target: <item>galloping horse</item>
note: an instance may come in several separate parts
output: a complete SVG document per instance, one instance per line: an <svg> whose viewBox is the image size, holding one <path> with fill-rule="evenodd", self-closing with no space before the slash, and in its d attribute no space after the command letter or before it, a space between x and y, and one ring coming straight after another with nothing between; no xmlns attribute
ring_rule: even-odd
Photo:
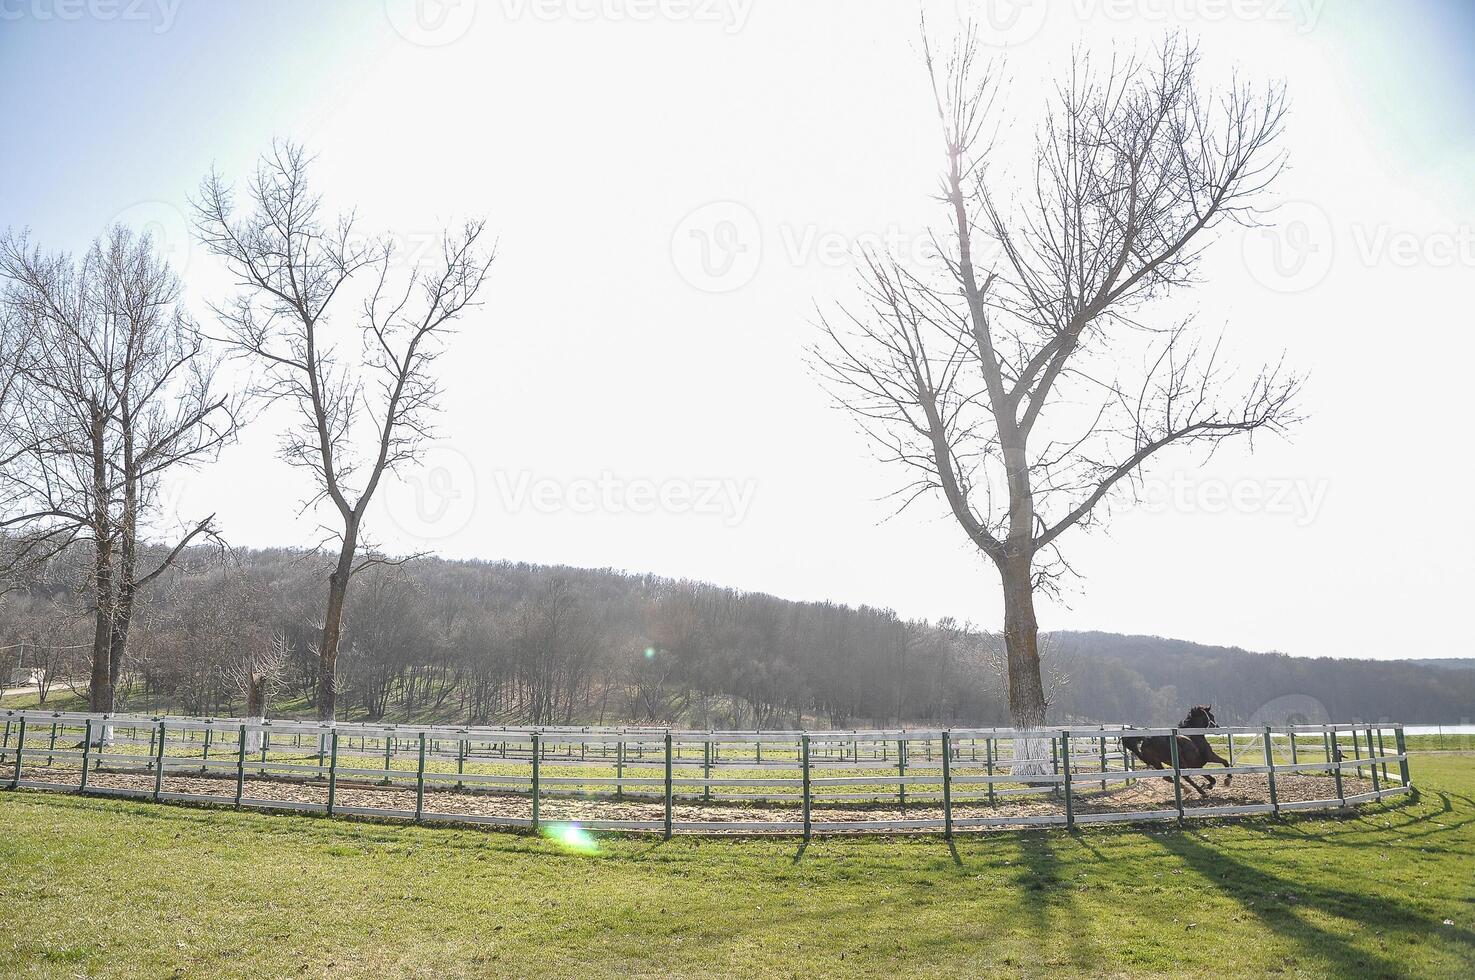
<svg viewBox="0 0 1475 980"><path fill-rule="evenodd" d="M1129 736L1121 738L1122 745L1149 768L1161 770L1172 765L1172 747L1168 736ZM1177 739L1179 766L1184 769L1200 769L1213 761L1228 768L1229 763L1217 754L1202 734L1188 735L1178 734ZM1191 708L1179 728L1216 728L1217 724L1210 705L1198 705ZM1183 779L1204 797L1208 792L1196 783L1191 775L1182 775ZM1211 790L1217 782L1213 776L1202 774ZM1230 785L1232 777L1232 772L1224 777L1226 786ZM1162 777L1167 781L1172 781L1171 777Z"/></svg>

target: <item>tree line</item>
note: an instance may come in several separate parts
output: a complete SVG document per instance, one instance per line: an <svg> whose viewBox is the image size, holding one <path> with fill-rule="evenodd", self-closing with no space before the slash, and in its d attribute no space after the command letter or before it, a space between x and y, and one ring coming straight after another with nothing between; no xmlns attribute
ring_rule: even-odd
<svg viewBox="0 0 1475 980"><path fill-rule="evenodd" d="M512 724L624 723L727 728L823 726L840 728L912 724L1003 726L1010 724L1003 637L956 623L911 620L884 609L792 601L699 583L607 570L425 559L367 570L346 605L335 703L340 718ZM1058 723L1176 724L1188 704L1211 702L1223 723L1386 719L1450 723L1467 720L1475 700L1475 672L1418 663L1300 658L1156 638L1060 632L1043 638L1044 662L1052 713ZM311 587L331 564L330 556L287 550L229 552L192 547L138 607L138 629L119 695L120 709L212 714L316 716L319 617ZM90 578L84 548L54 558L12 593L0 634L0 669L44 666L52 678L49 701L87 690L87 624L74 599ZM247 663L262 683L254 704Z"/></svg>

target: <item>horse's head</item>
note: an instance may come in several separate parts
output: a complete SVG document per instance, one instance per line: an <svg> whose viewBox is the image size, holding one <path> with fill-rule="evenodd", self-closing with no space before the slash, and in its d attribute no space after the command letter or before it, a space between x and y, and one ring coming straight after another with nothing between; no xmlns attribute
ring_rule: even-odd
<svg viewBox="0 0 1475 980"><path fill-rule="evenodd" d="M1196 705L1191 708L1179 726L1186 728L1214 728L1218 727L1211 705Z"/></svg>

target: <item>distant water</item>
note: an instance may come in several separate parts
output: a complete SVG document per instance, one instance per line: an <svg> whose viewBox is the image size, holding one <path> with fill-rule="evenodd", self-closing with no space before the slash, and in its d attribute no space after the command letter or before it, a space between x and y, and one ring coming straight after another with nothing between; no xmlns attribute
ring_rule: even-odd
<svg viewBox="0 0 1475 980"><path fill-rule="evenodd" d="M1404 725L1405 734L1414 735L1435 735L1439 734L1452 735L1475 735L1475 724L1453 724L1444 726L1432 725Z"/></svg>

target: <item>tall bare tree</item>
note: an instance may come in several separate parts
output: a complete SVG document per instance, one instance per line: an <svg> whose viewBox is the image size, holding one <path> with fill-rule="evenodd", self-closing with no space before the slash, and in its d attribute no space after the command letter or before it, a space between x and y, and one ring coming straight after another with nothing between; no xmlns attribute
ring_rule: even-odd
<svg viewBox="0 0 1475 980"><path fill-rule="evenodd" d="M940 66L925 41L924 55L946 151L940 196L947 213L946 234L933 236L938 265L928 271L870 252L862 265L863 301L821 318L826 336L815 351L817 369L832 393L877 444L884 458L909 470L914 479L898 492L902 508L921 496L940 493L971 543L995 565L1002 583L1010 713L1016 727L1035 727L1045 720L1047 701L1040 669L1035 595L1056 589L1068 567L1059 549L1062 534L1100 519L1103 502L1139 487L1143 464L1168 447L1214 448L1223 439L1282 429L1294 420L1298 378L1271 364L1239 376L1224 366L1217 339L1204 340L1164 302L1195 281L1203 249L1225 223L1253 221L1255 201L1284 165L1275 144L1284 120L1284 92L1274 85L1257 92L1241 82L1214 92L1200 83L1196 48L1170 36L1149 57L1115 57L1103 68L1079 54L1054 94L1022 176L1011 186L986 166L995 131L993 107L1000 88L996 66L980 61L975 35L964 32Z"/></svg>
<svg viewBox="0 0 1475 980"><path fill-rule="evenodd" d="M495 252L484 244L484 222L474 221L443 237L439 256L429 265L403 264L392 241L359 234L353 213L328 219L309 183L309 160L301 146L274 142L247 185L245 214L236 214L232 190L213 172L203 183L196 206L198 230L208 248L224 260L237 281L238 297L216 311L228 328L230 345L261 369L257 393L268 403L285 403L297 418L280 440L281 458L314 474L315 490L304 505L309 509L327 499L339 519L331 531L338 553L331 569L318 653L319 667L315 699L320 719L334 718L336 666L345 600L352 575L380 558L358 558L366 510L384 475L416 459L423 449L440 391L433 368L452 323L476 301ZM347 297L352 280L367 283L356 311Z"/></svg>
<svg viewBox="0 0 1475 980"><path fill-rule="evenodd" d="M5 316L25 329L27 348L4 420L7 455L0 476L0 532L17 535L19 553L32 559L54 555L75 541L90 541L93 557L89 587L94 623L89 701L93 711L112 711L137 597L196 539L214 534L214 515L165 529L173 518L160 494L165 477L210 461L237 430L236 402L215 383L216 362L208 353L201 332L180 303L180 284L148 239L117 225L78 262L63 254L45 254L23 235L0 235L0 268ZM149 531L172 535L161 556L140 568L140 545Z"/></svg>

